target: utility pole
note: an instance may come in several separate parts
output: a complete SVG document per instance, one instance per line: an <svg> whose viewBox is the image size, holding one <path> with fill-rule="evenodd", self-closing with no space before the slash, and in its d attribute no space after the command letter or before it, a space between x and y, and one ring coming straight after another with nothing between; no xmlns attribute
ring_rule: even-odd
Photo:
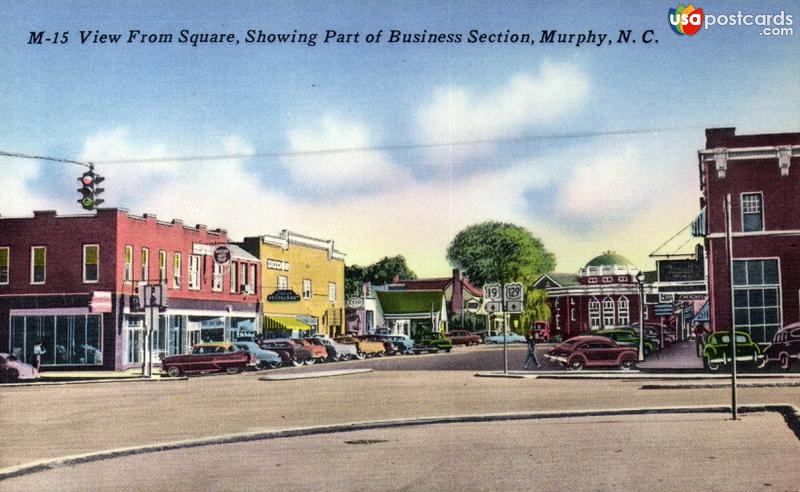
<svg viewBox="0 0 800 492"><path fill-rule="evenodd" d="M726 237L726 244L728 257L731 317L731 330L730 334L731 342L731 361L732 365L731 380L731 403L732 419L736 421L738 417L737 398L737 362L736 358L737 354L736 344L735 311L734 299L733 258L731 207L731 195L727 194L725 199Z"/></svg>

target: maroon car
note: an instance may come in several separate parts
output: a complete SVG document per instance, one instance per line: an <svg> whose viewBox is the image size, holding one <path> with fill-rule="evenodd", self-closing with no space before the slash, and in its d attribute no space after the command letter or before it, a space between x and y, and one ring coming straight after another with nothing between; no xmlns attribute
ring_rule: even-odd
<svg viewBox="0 0 800 492"><path fill-rule="evenodd" d="M468 346L473 345L477 345L481 343L481 337L473 332L466 330L453 330L446 334L446 337L450 339L453 345L463 345Z"/></svg>
<svg viewBox="0 0 800 492"><path fill-rule="evenodd" d="M316 360L314 352L310 349L294 342L294 340L282 338L283 339L258 339L257 342L262 349L274 351L279 354L285 365L290 365L299 366L305 363L308 365L313 364Z"/></svg>
<svg viewBox="0 0 800 492"><path fill-rule="evenodd" d="M638 360L638 350L631 347L617 345L612 339L596 336L577 336L559 344L545 356L549 360L556 362L572 370L578 371L586 367L620 367L627 369L634 367Z"/></svg>
<svg viewBox="0 0 800 492"><path fill-rule="evenodd" d="M317 339L309 338L304 339L294 339L295 343L310 350L313 354L313 359L320 362L325 362L328 358L328 352L325 346Z"/></svg>
<svg viewBox="0 0 800 492"><path fill-rule="evenodd" d="M248 364L254 361L255 356L240 349L230 342L207 342L194 345L191 354L183 354L161 357L162 371L173 377L188 373L219 372L223 371L234 374L244 371Z"/></svg>
<svg viewBox="0 0 800 492"><path fill-rule="evenodd" d="M16 356L6 353L0 353L0 383L15 382L19 380L35 380L38 376L38 372L36 368L29 364L20 361Z"/></svg>

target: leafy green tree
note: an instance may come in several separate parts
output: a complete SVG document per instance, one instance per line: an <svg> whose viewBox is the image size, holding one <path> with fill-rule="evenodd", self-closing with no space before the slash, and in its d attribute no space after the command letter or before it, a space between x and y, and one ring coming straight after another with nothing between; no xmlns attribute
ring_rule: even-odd
<svg viewBox="0 0 800 492"><path fill-rule="evenodd" d="M376 285L380 285L391 283L394 277L397 276L402 279L417 279L416 275L408 266L403 255L398 255L393 257L385 257L373 264L363 267L358 265L348 266L345 267L345 288L348 296L357 296L361 294L361 289L364 282L369 282Z"/></svg>
<svg viewBox="0 0 800 492"><path fill-rule="evenodd" d="M546 290L542 289L527 288L525 296L524 311L522 318L523 324L526 330L530 328L534 321L550 321L552 316L551 309L548 302L548 294Z"/></svg>
<svg viewBox="0 0 800 492"><path fill-rule="evenodd" d="M544 247L541 241L525 228L512 224L492 221L469 226L458 233L448 247L447 258L452 265L460 269L476 285L481 286L487 283L495 282L503 284L511 282L520 282L526 285L532 285L541 274L552 271L555 265L555 256Z"/></svg>

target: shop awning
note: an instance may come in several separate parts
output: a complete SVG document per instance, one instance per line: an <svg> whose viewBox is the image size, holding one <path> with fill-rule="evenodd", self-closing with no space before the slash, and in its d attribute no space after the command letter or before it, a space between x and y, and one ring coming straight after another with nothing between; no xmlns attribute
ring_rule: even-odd
<svg viewBox="0 0 800 492"><path fill-rule="evenodd" d="M296 318L292 317L274 316L268 316L264 315L264 331L277 330L299 330L303 331L310 330L312 327Z"/></svg>
<svg viewBox="0 0 800 492"><path fill-rule="evenodd" d="M696 315L693 320L693 322L710 322L710 306L707 301L701 308Z"/></svg>

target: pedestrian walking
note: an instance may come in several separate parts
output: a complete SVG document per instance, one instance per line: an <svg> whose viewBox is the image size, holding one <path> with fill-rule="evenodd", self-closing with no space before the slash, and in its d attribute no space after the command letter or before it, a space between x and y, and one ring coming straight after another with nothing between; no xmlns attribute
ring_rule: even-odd
<svg viewBox="0 0 800 492"><path fill-rule="evenodd" d="M43 346L41 339L33 346L34 362L34 367L39 371L41 363L42 355L47 352Z"/></svg>
<svg viewBox="0 0 800 492"><path fill-rule="evenodd" d="M538 360L535 351L535 338L533 334L529 332L526 336L528 348L527 358L523 366L524 369L527 369L530 362L536 363L536 367L542 367Z"/></svg>
<svg viewBox="0 0 800 492"><path fill-rule="evenodd" d="M698 357L703 357L703 353L704 347L706 341L706 337L709 332L708 328L706 327L704 323L698 322L694 329L694 333L696 345L696 351Z"/></svg>

